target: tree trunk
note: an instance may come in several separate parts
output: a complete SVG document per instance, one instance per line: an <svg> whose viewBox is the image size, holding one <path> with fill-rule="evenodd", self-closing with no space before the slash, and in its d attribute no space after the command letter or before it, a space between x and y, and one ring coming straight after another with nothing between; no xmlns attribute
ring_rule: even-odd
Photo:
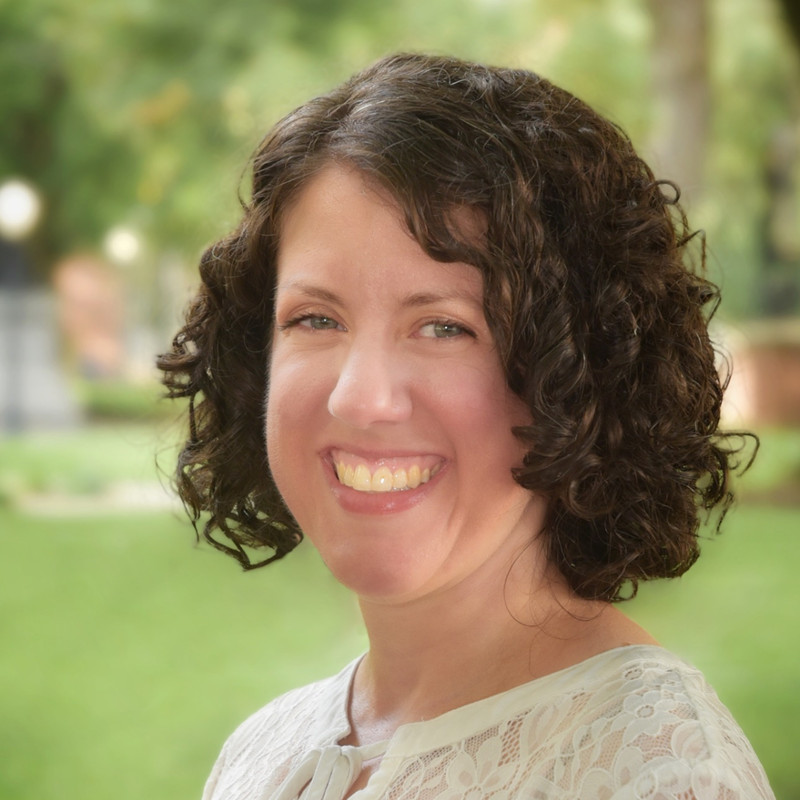
<svg viewBox="0 0 800 800"><path fill-rule="evenodd" d="M778 5L781 9L790 34L796 46L800 48L800 0L778 0Z"/></svg>
<svg viewBox="0 0 800 800"><path fill-rule="evenodd" d="M706 0L648 0L653 24L652 68L656 113L656 122L651 146L652 160L658 176L675 181L680 186L684 201L692 205L698 203L704 188L705 159L710 128L710 98L708 36L709 20Z"/></svg>

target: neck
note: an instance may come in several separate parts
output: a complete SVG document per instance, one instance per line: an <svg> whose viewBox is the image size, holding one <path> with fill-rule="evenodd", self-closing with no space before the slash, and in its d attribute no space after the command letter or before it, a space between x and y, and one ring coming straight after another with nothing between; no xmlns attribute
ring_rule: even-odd
<svg viewBox="0 0 800 800"><path fill-rule="evenodd" d="M496 575L477 575L469 582L424 599L400 604L387 604L361 599L361 607L371 647L356 676L351 712L358 742L387 737L398 725L431 717L498 693L580 660L576 653L587 650L587 639L596 630L591 621L606 613L606 605L576 599L550 570L537 570L538 553L530 547L507 567L500 581Z"/></svg>

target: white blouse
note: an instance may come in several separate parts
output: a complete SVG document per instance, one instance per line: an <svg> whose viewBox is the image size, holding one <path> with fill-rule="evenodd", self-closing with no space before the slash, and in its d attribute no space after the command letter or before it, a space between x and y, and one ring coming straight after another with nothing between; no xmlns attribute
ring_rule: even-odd
<svg viewBox="0 0 800 800"><path fill-rule="evenodd" d="M660 647L635 645L608 651L576 665L428 720L401 726L389 740L363 747L337 745L350 731L346 707L357 660L336 676L284 694L244 722L227 741L206 785L203 800L342 800L366 760L381 758L366 787L352 795L359 800L469 800L525 798L529 800L645 800L775 800L765 774L746 737L699 671Z"/></svg>

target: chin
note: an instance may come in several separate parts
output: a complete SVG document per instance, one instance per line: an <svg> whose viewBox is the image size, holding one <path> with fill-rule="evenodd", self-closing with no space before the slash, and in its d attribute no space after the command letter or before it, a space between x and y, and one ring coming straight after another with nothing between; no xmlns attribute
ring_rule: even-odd
<svg viewBox="0 0 800 800"><path fill-rule="evenodd" d="M424 588L427 583L424 577L412 570L404 569L397 559L371 559L362 556L353 563L330 561L326 563L336 580L364 601L384 604L401 603L424 593Z"/></svg>

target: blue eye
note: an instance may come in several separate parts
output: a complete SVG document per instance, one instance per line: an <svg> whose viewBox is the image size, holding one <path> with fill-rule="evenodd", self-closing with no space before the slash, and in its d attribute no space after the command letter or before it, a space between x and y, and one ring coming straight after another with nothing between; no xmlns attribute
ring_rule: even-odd
<svg viewBox="0 0 800 800"><path fill-rule="evenodd" d="M315 330L330 330L338 328L339 324L335 319L322 315L310 315L298 320L298 323Z"/></svg>
<svg viewBox="0 0 800 800"><path fill-rule="evenodd" d="M420 335L425 338L435 338L442 339L459 337L466 334L471 336L475 335L470 330L454 322L444 320L442 321L436 321L428 323L420 328Z"/></svg>
<svg viewBox="0 0 800 800"><path fill-rule="evenodd" d="M288 320L284 323L277 326L280 331L287 331L292 328L299 327L314 331L336 330L344 327L335 319L325 315L311 314L304 314Z"/></svg>

